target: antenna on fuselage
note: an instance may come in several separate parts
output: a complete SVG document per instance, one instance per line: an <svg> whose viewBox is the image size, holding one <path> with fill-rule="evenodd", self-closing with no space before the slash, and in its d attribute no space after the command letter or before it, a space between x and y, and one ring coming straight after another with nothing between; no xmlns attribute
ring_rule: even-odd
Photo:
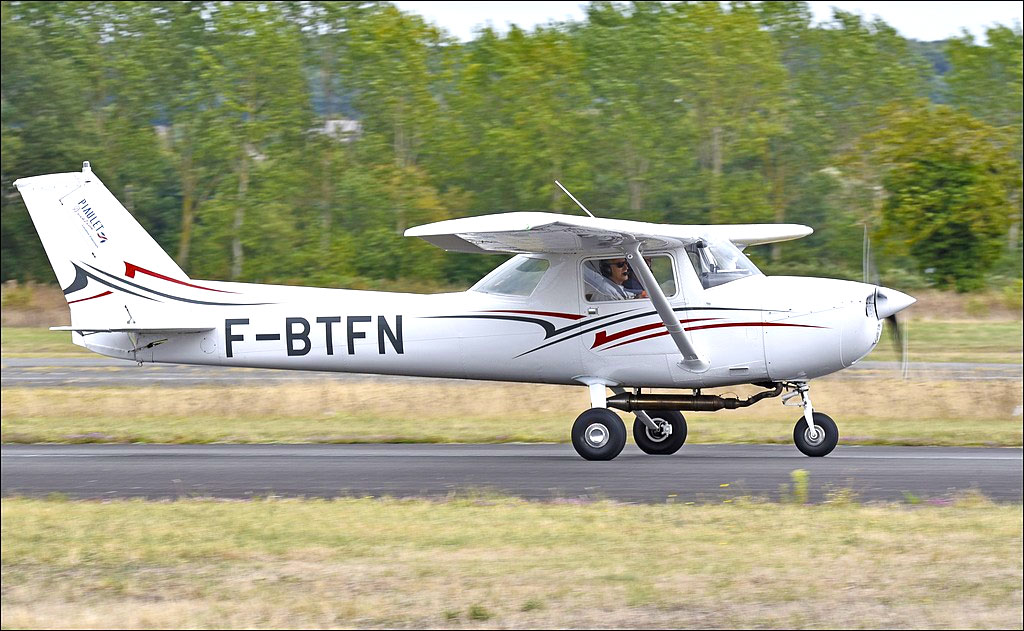
<svg viewBox="0 0 1024 631"><path fill-rule="evenodd" d="M569 192L559 181L555 180L556 185L572 199L586 214L592 218L596 218L590 211Z"/></svg>

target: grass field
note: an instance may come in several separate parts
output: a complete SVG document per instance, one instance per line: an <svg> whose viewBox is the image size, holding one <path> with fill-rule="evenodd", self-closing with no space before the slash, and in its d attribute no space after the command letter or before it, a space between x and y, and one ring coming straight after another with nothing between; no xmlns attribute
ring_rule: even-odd
<svg viewBox="0 0 1024 631"><path fill-rule="evenodd" d="M4 357L61 357L87 355L96 355L87 349L71 344L71 333L51 331L46 328L24 327L3 327L0 331L0 354Z"/></svg>
<svg viewBox="0 0 1024 631"><path fill-rule="evenodd" d="M1021 321L909 321L904 326L908 339L908 355L910 361L945 362L1013 363L1021 363L1024 356L1024 328ZM888 331L884 331L883 336L876 348L866 359L881 361L894 361L897 356Z"/></svg>
<svg viewBox="0 0 1024 631"><path fill-rule="evenodd" d="M736 500L729 504L636 506L611 503L532 503L482 495L445 501L371 499L141 502L105 503L4 499L2 517L2 627L7 628L188 628L459 627L964 628L1021 628L1022 606L1022 506L995 505L971 496L947 506L864 506L842 499L818 507Z"/></svg>
<svg viewBox="0 0 1024 631"><path fill-rule="evenodd" d="M250 442L567 442L572 420L589 405L587 391L581 387L409 380L401 382L311 382L254 387L7 388L2 391L0 438L5 442L144 442L167 443ZM1019 414L1022 397L1021 382L906 382L888 379L822 380L815 382L814 399L817 408L836 417L844 444L1021 445L1024 432ZM789 443L800 409L783 406L774 398L747 409L709 413L688 413L689 442L718 443L728 442ZM736 388L740 397L756 390Z"/></svg>

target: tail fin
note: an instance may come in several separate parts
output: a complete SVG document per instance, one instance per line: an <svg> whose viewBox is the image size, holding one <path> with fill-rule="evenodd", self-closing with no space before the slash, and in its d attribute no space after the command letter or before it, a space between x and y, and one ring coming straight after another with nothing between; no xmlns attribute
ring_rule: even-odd
<svg viewBox="0 0 1024 631"><path fill-rule="evenodd" d="M193 293L232 293L191 283L189 278L92 172L89 162L84 162L82 172L53 174L19 179L14 183L22 196L71 310L72 329L107 329L128 324L168 320L175 305L183 311L190 303L217 304L188 298Z"/></svg>

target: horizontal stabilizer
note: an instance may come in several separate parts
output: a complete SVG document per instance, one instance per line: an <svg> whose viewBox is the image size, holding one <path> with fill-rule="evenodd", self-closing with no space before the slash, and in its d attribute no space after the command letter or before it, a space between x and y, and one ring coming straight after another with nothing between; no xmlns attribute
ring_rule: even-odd
<svg viewBox="0 0 1024 631"><path fill-rule="evenodd" d="M50 331L67 331L83 333L121 332L147 334L177 333L202 332L212 330L217 327L211 325L185 325L179 324L157 325L158 326L130 324L112 326L108 324L95 326L79 325L50 327Z"/></svg>

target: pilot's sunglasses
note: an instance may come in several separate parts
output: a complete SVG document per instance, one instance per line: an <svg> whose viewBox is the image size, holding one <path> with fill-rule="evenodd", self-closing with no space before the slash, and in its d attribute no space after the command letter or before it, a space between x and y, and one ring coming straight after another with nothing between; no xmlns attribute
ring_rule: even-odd
<svg viewBox="0 0 1024 631"><path fill-rule="evenodd" d="M627 263L625 262L620 262L616 263L611 263L611 265L617 268L623 268L627 267Z"/></svg>

